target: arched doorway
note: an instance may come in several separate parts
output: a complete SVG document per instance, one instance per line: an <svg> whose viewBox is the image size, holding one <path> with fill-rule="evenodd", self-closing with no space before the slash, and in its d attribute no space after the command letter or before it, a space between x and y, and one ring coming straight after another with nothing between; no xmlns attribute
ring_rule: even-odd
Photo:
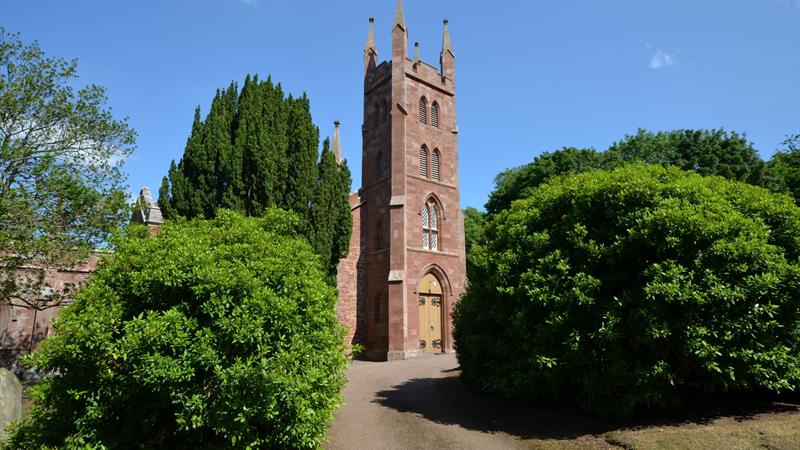
<svg viewBox="0 0 800 450"><path fill-rule="evenodd" d="M419 291L419 339L420 351L424 353L440 353L443 351L442 328L442 305L443 293L440 281L434 275L429 273L421 280Z"/></svg>

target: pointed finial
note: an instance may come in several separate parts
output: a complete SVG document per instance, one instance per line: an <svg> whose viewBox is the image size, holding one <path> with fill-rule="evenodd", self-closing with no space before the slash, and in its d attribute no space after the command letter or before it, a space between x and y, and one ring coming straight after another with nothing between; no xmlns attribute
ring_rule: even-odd
<svg viewBox="0 0 800 450"><path fill-rule="evenodd" d="M373 50L374 51L376 47L375 43L374 24L374 17L370 17L369 20L370 25L369 26L368 39L365 47L365 51Z"/></svg>
<svg viewBox="0 0 800 450"><path fill-rule="evenodd" d="M453 54L448 26L449 20L445 18L443 21L444 27L444 32L442 52L448 51Z"/></svg>
<svg viewBox="0 0 800 450"><path fill-rule="evenodd" d="M132 221L138 223L150 226L152 234L163 222L162 214L157 202L152 197L152 193L149 188L145 186L141 189L139 198L138 207L133 214Z"/></svg>
<svg viewBox="0 0 800 450"><path fill-rule="evenodd" d="M420 61L420 57L419 42L415 42L414 57L414 64L418 64Z"/></svg>
<svg viewBox="0 0 800 450"><path fill-rule="evenodd" d="M397 0L396 13L395 22L395 26L399 25L403 30L406 30L406 27L404 18L403 5L402 0Z"/></svg>
<svg viewBox="0 0 800 450"><path fill-rule="evenodd" d="M333 137L332 150L334 154L337 164L342 164L342 152L340 138L340 130L339 132L340 123L337 119L334 123L335 128Z"/></svg>

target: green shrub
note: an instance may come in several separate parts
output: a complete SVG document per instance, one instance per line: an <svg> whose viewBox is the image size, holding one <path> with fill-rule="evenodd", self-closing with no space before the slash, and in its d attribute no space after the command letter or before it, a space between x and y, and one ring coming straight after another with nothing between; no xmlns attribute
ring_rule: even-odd
<svg viewBox="0 0 800 450"><path fill-rule="evenodd" d="M479 389L516 397L575 400L591 411L626 415L645 407L670 407L695 394L752 391L784 392L800 388L800 210L789 197L718 177L706 177L672 168L632 165L609 172L600 171L553 179L491 220L486 226L484 244L474 249L476 274L454 313L456 346L465 382Z"/></svg>
<svg viewBox="0 0 800 450"><path fill-rule="evenodd" d="M33 390L34 404L30 415L11 436L10 448L64 447L69 448L313 448L319 446L339 399L346 365L342 331L334 315L335 290L327 286L319 259L296 233L297 217L273 208L261 220L223 211L215 220L167 223L156 237L147 237L144 228L132 228L78 296L75 304L63 309L55 326L58 334L46 340L30 360L39 370L54 373Z"/></svg>

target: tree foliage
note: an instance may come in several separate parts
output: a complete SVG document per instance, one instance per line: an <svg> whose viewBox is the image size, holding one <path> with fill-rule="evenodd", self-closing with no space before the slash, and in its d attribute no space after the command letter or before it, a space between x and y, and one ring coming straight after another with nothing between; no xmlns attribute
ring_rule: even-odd
<svg viewBox="0 0 800 450"><path fill-rule="evenodd" d="M761 184L764 164L756 150L743 134L721 130L679 130L654 133L640 129L636 135L629 135L603 152L587 149L564 148L551 153L547 152L536 157L532 163L501 172L495 180L495 188L485 206L489 214L495 214L509 207L514 200L525 198L538 186L553 176L590 171L596 169L612 169L628 163L637 162L667 166L676 166L685 170L692 170L704 175L717 175L757 185Z"/></svg>
<svg viewBox="0 0 800 450"><path fill-rule="evenodd" d="M465 248L467 256L467 271L468 279L471 279L473 275L472 258L470 254L474 246L482 245L486 217L486 213L480 211L473 207L469 207L463 210L465 237Z"/></svg>
<svg viewBox="0 0 800 450"><path fill-rule="evenodd" d="M115 119L108 108L104 88L91 84L77 91L73 86L77 77L77 62L47 57L37 43L25 45L17 35L0 29L0 302L19 301L35 308L50 306L69 291L43 296L45 273L50 270L73 266L87 258L92 250L103 243L111 231L130 218L120 165L133 150L135 134L124 120ZM36 267L20 273L16 269L21 267Z"/></svg>
<svg viewBox="0 0 800 450"><path fill-rule="evenodd" d="M716 177L704 177L672 167L631 165L611 171L600 171L551 179L486 224L484 244L472 249L475 274L454 313L456 347L465 382L481 390L522 397L574 399L590 410L627 415L640 408L671 406L691 396L704 393L758 391L782 392L800 389L800 210L788 196L773 194L761 188Z"/></svg>
<svg viewBox="0 0 800 450"><path fill-rule="evenodd" d="M327 139L323 144L323 150L320 158L315 195L310 209L309 230L309 240L318 255L330 255L326 263L329 273L333 274L340 258L347 256L352 230L352 217L349 204L349 188L351 184L350 172L344 161L341 166L337 162L333 153L330 149L330 143Z"/></svg>
<svg viewBox="0 0 800 450"><path fill-rule="evenodd" d="M44 341L28 362L42 371L54 374L33 389L34 404L29 416L11 433L8 448L318 448L340 397L346 365L342 330L334 314L335 290L326 284L319 259L297 233L300 221L296 215L276 209L266 209L263 218L247 218L230 211L218 211L215 220L168 221L154 238L141 226L131 227L113 255L106 259L73 304L63 309L55 325L58 334Z"/></svg>
<svg viewBox="0 0 800 450"><path fill-rule="evenodd" d="M679 130L654 133L640 129L636 135L629 135L619 142L613 144L606 152L610 161L618 160L623 163L638 162L678 167L682 169L695 171L703 175L718 175L730 179L742 181L755 185L760 185L764 164L756 150L743 134L721 130Z"/></svg>
<svg viewBox="0 0 800 450"><path fill-rule="evenodd" d="M240 91L236 83L216 92L206 119L202 119L199 107L195 112L192 128L182 158L177 164L173 162L159 192L159 203L165 218L184 217L189 218L198 217L213 218L219 208L235 210L250 216L259 216L273 206L297 213L302 221L301 231L320 254L332 275L338 260L347 253L352 224L349 207L350 172L345 163L337 164L332 155L318 158L319 132L312 120L309 99L304 95L298 98L285 95L280 85L269 79L263 82L248 75Z"/></svg>
<svg viewBox="0 0 800 450"><path fill-rule="evenodd" d="M775 192L784 193L792 195L797 203L800 203L800 134L789 135L783 143L782 147L766 164L764 172L764 186Z"/></svg>
<svg viewBox="0 0 800 450"><path fill-rule="evenodd" d="M490 194L486 207L488 214L495 214L510 207L512 201L527 197L532 190L553 176L574 173L581 173L587 171L612 166L606 160L604 154L592 149L565 148L553 152L546 152L534 158L532 163L503 171L495 179L495 188Z"/></svg>

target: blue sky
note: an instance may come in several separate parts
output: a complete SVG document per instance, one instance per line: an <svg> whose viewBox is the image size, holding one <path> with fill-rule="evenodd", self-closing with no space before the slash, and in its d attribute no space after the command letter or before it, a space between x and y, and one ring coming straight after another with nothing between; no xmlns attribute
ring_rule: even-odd
<svg viewBox="0 0 800 450"><path fill-rule="evenodd" d="M462 205L482 207L499 171L531 161L538 153L566 146L604 148L637 129L724 128L745 133L767 159L787 134L800 132L800 0L557 0L542 1L404 0L410 43L420 41L422 59L438 64L443 18L449 17L457 70ZM97 0L0 0L0 24L28 41L38 40L48 55L78 59L82 81L105 85L114 114L127 118L139 134L137 151L124 166L133 192L145 184L156 190L172 159L181 157L196 104L206 112L214 91L250 73L269 74L292 94L308 93L322 138L332 133L332 121L341 119L344 154L354 171L354 190L360 183L363 49L370 15L374 15L380 59L388 59L395 0L159 0L119 1Z"/></svg>

